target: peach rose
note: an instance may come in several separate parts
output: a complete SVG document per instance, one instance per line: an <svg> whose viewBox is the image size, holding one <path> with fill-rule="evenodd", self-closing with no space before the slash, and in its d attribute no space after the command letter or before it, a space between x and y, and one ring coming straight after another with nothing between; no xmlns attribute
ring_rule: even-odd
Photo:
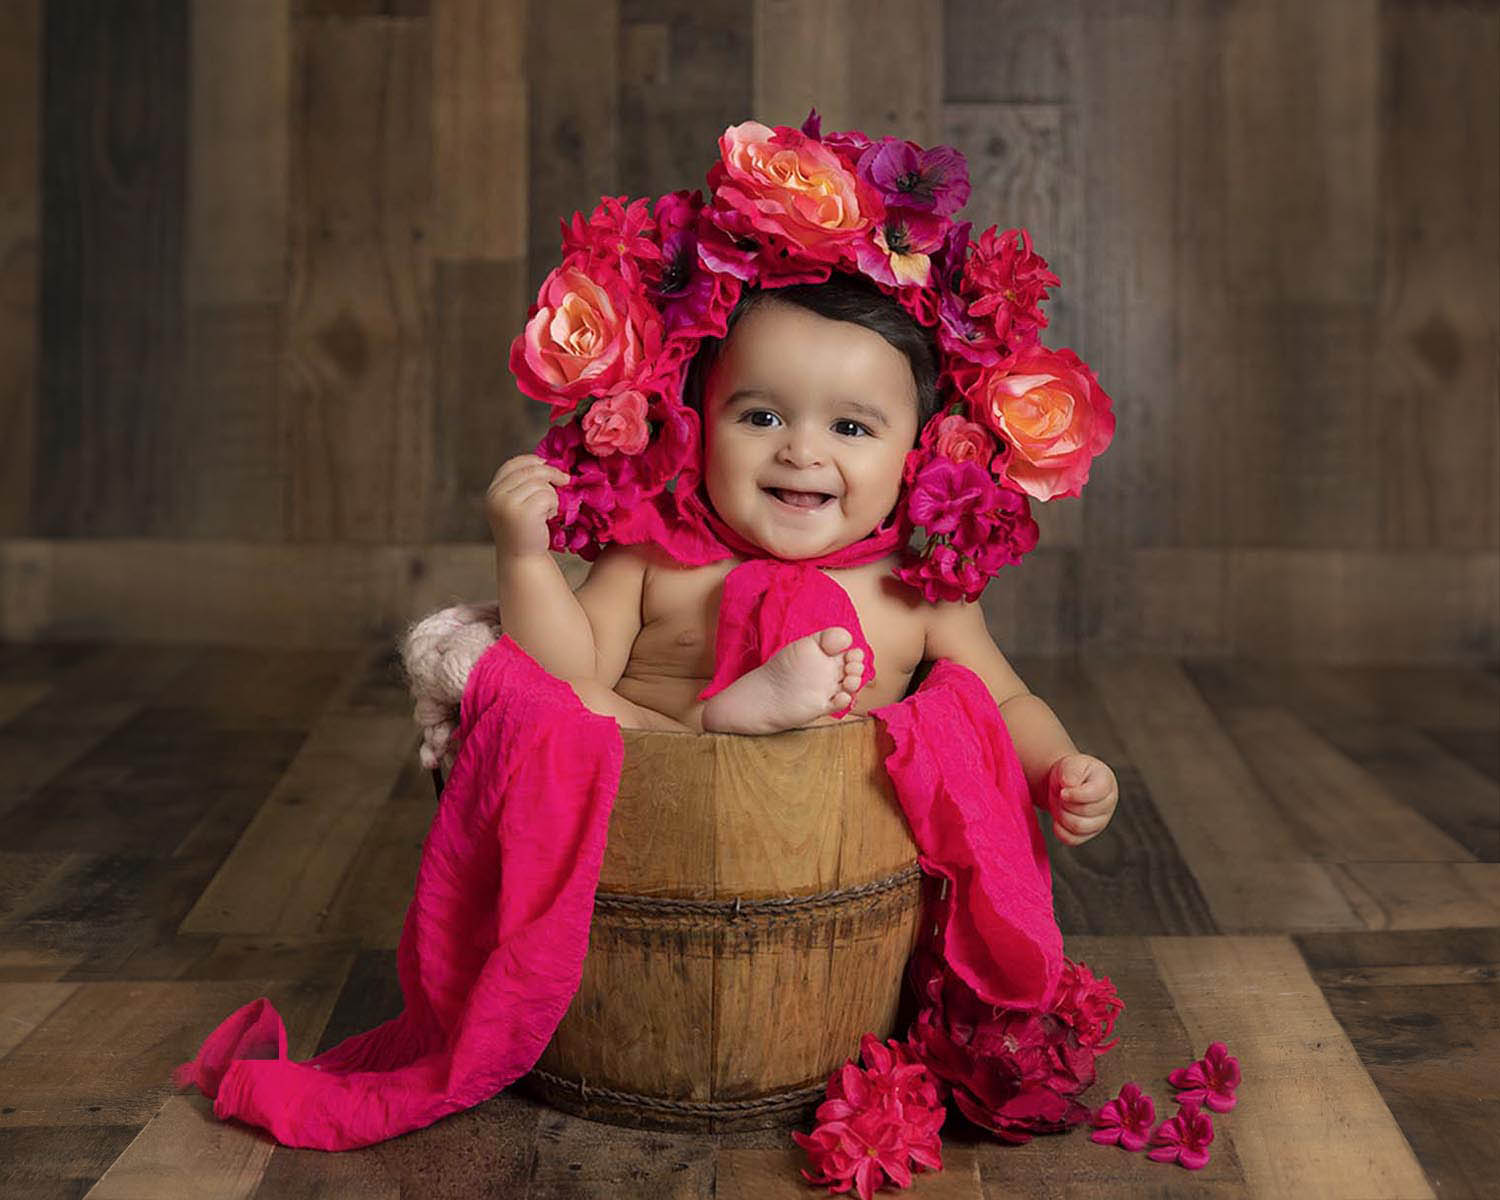
<svg viewBox="0 0 1500 1200"><path fill-rule="evenodd" d="M569 413L583 396L602 393L624 381L633 381L661 349L661 319L634 287L607 265L595 263L585 272L583 258L572 256L545 279L526 329L511 343L510 366L522 391Z"/></svg>
<svg viewBox="0 0 1500 1200"><path fill-rule="evenodd" d="M586 448L596 455L614 451L629 455L639 454L649 442L649 427L646 420L648 403L646 396L638 390L627 389L598 400L590 406L581 419Z"/></svg>
<svg viewBox="0 0 1500 1200"><path fill-rule="evenodd" d="M987 371L980 375L970 395L973 412L1010 443L1012 450L1005 474L1024 493L1042 502L1057 496L1077 496L1088 479L1091 461L1110 444L1116 424L1109 397L1099 386L1090 368L1070 349L1052 350L1038 347L1021 355L1006 372Z"/></svg>
<svg viewBox="0 0 1500 1200"><path fill-rule="evenodd" d="M983 427L956 414L949 414L939 421L935 439L935 448L937 453L955 462L974 461L983 466L989 461L995 446L990 435Z"/></svg>
<svg viewBox="0 0 1500 1200"><path fill-rule="evenodd" d="M809 253L832 261L853 238L867 229L879 207L878 197L849 170L833 150L797 130L781 127L774 130L752 120L728 128L720 139L722 166L710 179L717 203L730 207L754 232L782 237Z"/></svg>

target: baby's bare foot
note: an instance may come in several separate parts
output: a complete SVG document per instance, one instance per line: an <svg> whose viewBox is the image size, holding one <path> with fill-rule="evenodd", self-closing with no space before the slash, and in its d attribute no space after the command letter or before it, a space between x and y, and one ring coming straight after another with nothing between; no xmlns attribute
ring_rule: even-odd
<svg viewBox="0 0 1500 1200"><path fill-rule="evenodd" d="M789 643L758 668L747 673L707 701L701 717L705 732L764 734L805 726L822 716L847 707L861 685L864 667L864 652L850 647L853 639L847 628L831 627Z"/></svg>

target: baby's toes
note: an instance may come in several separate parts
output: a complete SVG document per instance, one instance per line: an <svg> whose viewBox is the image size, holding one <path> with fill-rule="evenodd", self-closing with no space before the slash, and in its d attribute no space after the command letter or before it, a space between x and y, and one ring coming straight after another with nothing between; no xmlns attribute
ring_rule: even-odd
<svg viewBox="0 0 1500 1200"><path fill-rule="evenodd" d="M863 661L853 661L846 659L842 685L844 689L852 695L861 687L863 679Z"/></svg>
<svg viewBox="0 0 1500 1200"><path fill-rule="evenodd" d="M823 630L818 634L818 644L823 651L831 657L835 657L849 648L853 640L852 634L846 628L834 626Z"/></svg>

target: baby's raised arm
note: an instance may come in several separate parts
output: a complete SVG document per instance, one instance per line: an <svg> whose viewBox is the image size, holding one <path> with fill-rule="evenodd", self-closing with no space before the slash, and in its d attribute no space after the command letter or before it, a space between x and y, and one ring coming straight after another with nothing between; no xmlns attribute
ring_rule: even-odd
<svg viewBox="0 0 1500 1200"><path fill-rule="evenodd" d="M571 684L598 681L611 689L623 673L634 638L638 632L643 571L640 561L624 547L609 546L597 557L584 584L574 594L550 551L546 520L557 512L556 484L566 481L567 475L535 455L520 455L501 465L487 491L486 507L496 550L497 599L501 628L548 672Z"/></svg>

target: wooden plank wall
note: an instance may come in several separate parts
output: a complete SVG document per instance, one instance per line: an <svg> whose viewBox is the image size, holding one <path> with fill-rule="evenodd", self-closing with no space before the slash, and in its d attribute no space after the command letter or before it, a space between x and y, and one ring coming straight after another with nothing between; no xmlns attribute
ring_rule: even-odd
<svg viewBox="0 0 1500 1200"><path fill-rule="evenodd" d="M307 643L354 641L452 598L488 599L492 586L480 497L497 464L535 444L546 413L513 390L504 356L539 282L558 257L557 219L607 192L643 195L700 185L722 128L746 117L793 124L815 103L826 123L956 144L970 157L977 222L1026 226L1064 280L1045 340L1079 349L1114 397L1120 426L1082 497L1036 506L1042 548L991 586L984 601L997 635L1025 653L1151 651L1331 658L1493 659L1500 654L1500 15L1495 4L1288 0L504 0L0 0L0 638L218 639Z"/></svg>

